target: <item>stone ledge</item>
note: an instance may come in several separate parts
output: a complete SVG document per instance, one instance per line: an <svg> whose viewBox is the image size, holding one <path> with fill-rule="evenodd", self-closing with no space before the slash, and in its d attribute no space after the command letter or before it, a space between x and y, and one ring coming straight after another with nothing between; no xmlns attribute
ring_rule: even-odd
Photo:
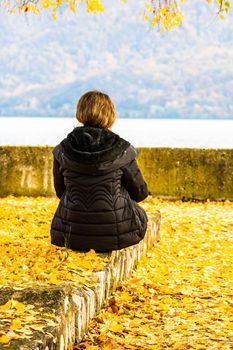
<svg viewBox="0 0 233 350"><path fill-rule="evenodd" d="M37 324L40 326L28 326L29 331L22 333L20 338L11 340L11 342L7 344L0 343L0 350L67 350L72 349L74 343L79 343L86 331L89 322L100 310L106 298L108 298L120 283L128 278L140 259L153 245L159 238L160 218L160 212L155 212L153 216L149 218L148 227L145 237L139 244L130 247L119 251L114 251L108 254L102 254L104 257L109 256L109 261L103 270L93 273L98 277L98 281L95 286L82 285L78 288L69 283L64 283L57 286L51 286L47 288L30 288L23 290L17 290L17 285L13 288L8 287L2 288L0 296L0 305L4 305L9 300L13 299L26 305L33 305L37 313ZM0 314L0 325L8 320L2 320ZM45 320L49 314L50 321Z"/></svg>
<svg viewBox="0 0 233 350"><path fill-rule="evenodd" d="M138 148L139 153L137 159L139 166L146 181L151 194L155 196L187 200L188 199L198 199L203 200L210 199L215 200L224 199L233 200L233 149L200 149L178 148ZM52 147L34 146L0 146L0 196L14 195L33 196L49 196L54 195L53 180L53 175L52 171L53 165Z"/></svg>

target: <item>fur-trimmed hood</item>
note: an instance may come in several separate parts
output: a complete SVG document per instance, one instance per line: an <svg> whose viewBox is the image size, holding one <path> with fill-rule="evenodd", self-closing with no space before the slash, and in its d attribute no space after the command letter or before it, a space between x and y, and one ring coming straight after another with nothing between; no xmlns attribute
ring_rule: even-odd
<svg viewBox="0 0 233 350"><path fill-rule="evenodd" d="M129 163L136 157L136 150L131 146L129 142L125 140L118 135L107 129L96 127L85 126L81 127L76 127L59 145L54 148L53 154L59 162L61 168L75 171L86 174L100 174L112 171Z"/></svg>

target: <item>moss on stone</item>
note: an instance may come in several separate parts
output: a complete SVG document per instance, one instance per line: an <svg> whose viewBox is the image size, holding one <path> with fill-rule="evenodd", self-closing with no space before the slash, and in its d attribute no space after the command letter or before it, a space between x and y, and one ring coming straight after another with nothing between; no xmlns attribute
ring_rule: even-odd
<svg viewBox="0 0 233 350"><path fill-rule="evenodd" d="M140 148L137 160L144 176L148 184L150 192L154 195L159 196L164 196L188 199L194 198L201 199L233 199L233 149L210 149L166 148Z"/></svg>
<svg viewBox="0 0 233 350"><path fill-rule="evenodd" d="M199 149L177 148L139 148L138 162L144 176L148 184L150 192L154 195L187 199L229 199L233 200L233 149ZM47 196L54 195L52 168L53 160L52 147L10 146L0 147L0 196L5 196L11 194L15 195L36 196L40 195Z"/></svg>
<svg viewBox="0 0 233 350"><path fill-rule="evenodd" d="M0 147L0 196L5 196L10 194L19 195L36 196L40 195L47 196L54 194L52 174L52 167L53 159L51 147L12 146Z"/></svg>

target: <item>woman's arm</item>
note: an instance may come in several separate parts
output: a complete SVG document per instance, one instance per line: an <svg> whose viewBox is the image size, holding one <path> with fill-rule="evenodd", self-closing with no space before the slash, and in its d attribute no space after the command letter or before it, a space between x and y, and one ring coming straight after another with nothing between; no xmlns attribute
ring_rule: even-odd
<svg viewBox="0 0 233 350"><path fill-rule="evenodd" d="M60 167L59 163L55 157L54 158L53 168L54 186L56 194L59 199L61 198L65 190L64 178L60 171L59 172L59 167Z"/></svg>
<svg viewBox="0 0 233 350"><path fill-rule="evenodd" d="M135 159L132 162L122 169L123 170L122 183L128 192L131 198L137 202L139 202L146 198L149 195L148 190L146 182L144 180L140 170Z"/></svg>

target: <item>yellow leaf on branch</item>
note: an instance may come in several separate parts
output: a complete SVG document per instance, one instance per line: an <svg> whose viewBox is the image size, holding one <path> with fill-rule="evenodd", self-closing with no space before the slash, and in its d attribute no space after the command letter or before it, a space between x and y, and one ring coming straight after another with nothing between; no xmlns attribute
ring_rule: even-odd
<svg viewBox="0 0 233 350"><path fill-rule="evenodd" d="M37 0L39 1L31 0L16 0L10 1L0 0L0 6L10 14L17 12L20 14L37 14L43 11L50 11L52 20L57 20L58 14L66 9L73 13L76 13L80 7L85 6L87 14L96 14L103 13L105 9L104 5L104 1L100 0ZM160 0L162 1L147 0L142 11L144 20L150 23L152 27L156 27L158 30L167 31L181 25L183 17L183 12L181 8L185 1L186 0ZM205 1L210 4L214 3L216 8L216 12L219 16L220 19L224 19L224 15L228 13L230 8L231 2L230 0L219 0L215 1L209 0ZM128 1L126 0L121 0L122 4ZM111 6L115 6L114 0Z"/></svg>

